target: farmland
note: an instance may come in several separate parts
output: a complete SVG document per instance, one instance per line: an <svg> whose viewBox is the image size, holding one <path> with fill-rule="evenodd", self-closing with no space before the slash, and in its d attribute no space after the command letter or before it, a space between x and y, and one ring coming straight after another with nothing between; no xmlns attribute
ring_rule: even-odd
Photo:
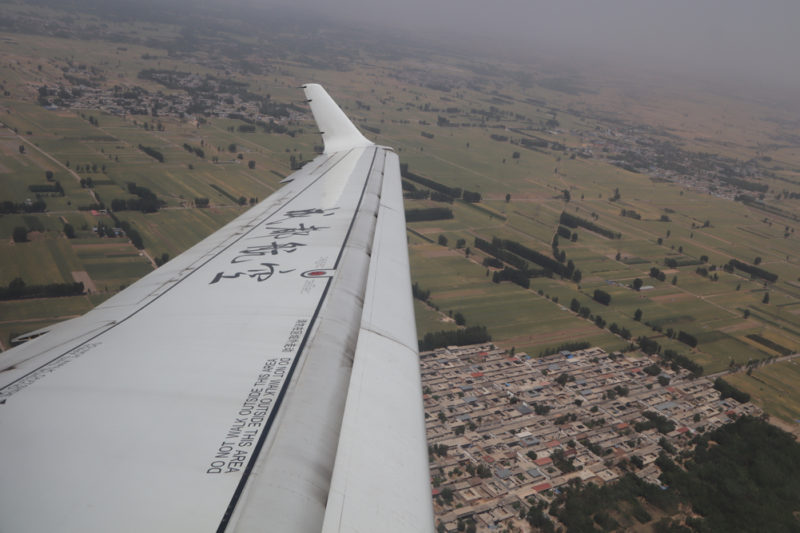
<svg viewBox="0 0 800 533"><path fill-rule="evenodd" d="M38 200L47 203L45 211L7 212L0 216L0 286L21 277L27 285L92 280L90 295L55 299L0 302L0 342L7 348L10 334L28 331L85 311L183 251L276 190L293 165L312 158L321 142L296 86L308 81L322 83L371 140L394 147L409 171L442 185L481 194L480 202L406 199L406 209L448 207L453 219L408 222L412 280L431 294L427 304L416 300L418 335L458 327L450 316L460 312L468 325L485 325L498 345L537 354L568 342L583 341L612 350L634 350L639 337L688 356L709 374L779 355L774 346L800 351L800 235L796 235L800 186L800 133L775 105L707 92L691 85L650 90L614 86L599 69L571 78L577 93L517 75L526 68L535 80L549 76L531 67L480 58L467 59L405 45L390 54L337 34L315 58L293 49L294 40L274 29L261 43L220 29L226 40L241 46L216 50L215 39L199 37L192 52L181 48L181 26L168 20L160 24L108 22L106 37L90 40L7 29L1 32L0 165L0 200L22 205ZM580 271L580 279L551 273L529 277L529 287L493 279L499 267L483 264L490 254L476 247L475 240L496 238L515 242ZM194 114L183 110L192 90L142 75L146 70L184 72L210 81L234 80L239 88ZM780 391L776 364L752 373L770 385L751 385L740 373L734 378L772 413L788 421L798 417L800 399ZM113 200L138 201L140 188L151 192L159 203L156 212L109 209ZM47 14L67 35L94 20L87 15L60 22L58 9ZM571 238L557 237L563 212L592 223L608 235L583 225L567 228ZM140 250L129 233L111 237L102 228L119 228L123 221L142 238ZM774 281L728 265L733 259L777 276ZM144 115L120 105L119 93L142 95L124 105L146 107ZM33 193L30 188L57 182L64 192ZM9 3L9 16L26 21L26 8ZM593 300L596 289L610 294L608 306ZM13 231L22 226L29 242L13 242ZM697 340L694 347L678 339L680 331ZM628 337L610 331L612 324L629 331ZM65 234L66 223L74 228L74 239Z"/></svg>

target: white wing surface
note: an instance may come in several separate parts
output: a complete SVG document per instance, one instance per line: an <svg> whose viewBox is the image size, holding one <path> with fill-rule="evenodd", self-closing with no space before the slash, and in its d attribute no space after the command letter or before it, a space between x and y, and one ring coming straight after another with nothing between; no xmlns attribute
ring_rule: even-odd
<svg viewBox="0 0 800 533"><path fill-rule="evenodd" d="M325 152L290 177L286 186L217 232L82 317L62 323L0 357L0 531L26 532L157 531L327 531L433 531L433 521L398 158L391 150L366 140L321 87L309 84L304 88L325 143Z"/></svg>

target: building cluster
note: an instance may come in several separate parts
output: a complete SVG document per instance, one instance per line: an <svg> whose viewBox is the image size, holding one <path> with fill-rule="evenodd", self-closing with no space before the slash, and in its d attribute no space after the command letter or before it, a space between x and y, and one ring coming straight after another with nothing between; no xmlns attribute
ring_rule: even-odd
<svg viewBox="0 0 800 533"><path fill-rule="evenodd" d="M649 175L654 180L677 183L698 192L732 200L743 194L762 195L769 189L762 179L771 175L754 159L743 161L716 154L685 151L674 143L662 141L658 138L669 137L668 133L645 126L619 128L599 128L595 131L577 130L569 131L581 139L581 148L572 150L582 157L605 158L615 165L630 171ZM769 162L763 159L761 163Z"/></svg>
<svg viewBox="0 0 800 533"><path fill-rule="evenodd" d="M270 97L255 94L247 90L247 85L230 79L195 73L153 69L144 70L138 74L140 78L161 84L166 90L150 91L138 85L110 85L104 76L89 70L85 65L70 65L63 67L64 79L48 85L38 86L31 84L30 91L38 93L40 104L51 110L63 108L98 110L117 116L171 117L188 118L203 116L241 119L251 123L272 121L283 124L302 118L303 113L289 105L270 102Z"/></svg>
<svg viewBox="0 0 800 533"><path fill-rule="evenodd" d="M688 447L694 435L713 429L741 415L761 415L757 407L722 398L709 379L695 378L683 369L661 368L654 358L643 356L635 358L594 348L537 358L500 349L491 344L451 347L420 354L433 492L437 521L442 523L445 531L457 531L460 520L474 520L479 530L507 526L527 528L517 513L522 503L550 502L562 487L574 478L600 485L612 482L628 471L649 482L659 484L660 471L655 462L663 448L674 453Z"/></svg>

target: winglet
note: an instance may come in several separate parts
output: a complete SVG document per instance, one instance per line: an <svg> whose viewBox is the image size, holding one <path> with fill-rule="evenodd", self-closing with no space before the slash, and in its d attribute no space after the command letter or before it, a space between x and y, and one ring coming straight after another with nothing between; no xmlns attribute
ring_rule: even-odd
<svg viewBox="0 0 800 533"><path fill-rule="evenodd" d="M303 87L317 125L322 134L324 145L324 153L332 153L353 148L373 145L373 143L364 137L322 86L315 84L307 84Z"/></svg>

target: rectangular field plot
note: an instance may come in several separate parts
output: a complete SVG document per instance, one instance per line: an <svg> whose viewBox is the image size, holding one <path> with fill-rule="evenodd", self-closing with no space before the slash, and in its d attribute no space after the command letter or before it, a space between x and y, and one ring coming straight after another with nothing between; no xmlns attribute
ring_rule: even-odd
<svg viewBox="0 0 800 533"><path fill-rule="evenodd" d="M795 359L772 364L753 370L750 376L743 372L725 376L724 379L739 389L750 394L754 401L768 413L792 424L797 424L800 419L800 389L796 386L800 379L800 363Z"/></svg>

